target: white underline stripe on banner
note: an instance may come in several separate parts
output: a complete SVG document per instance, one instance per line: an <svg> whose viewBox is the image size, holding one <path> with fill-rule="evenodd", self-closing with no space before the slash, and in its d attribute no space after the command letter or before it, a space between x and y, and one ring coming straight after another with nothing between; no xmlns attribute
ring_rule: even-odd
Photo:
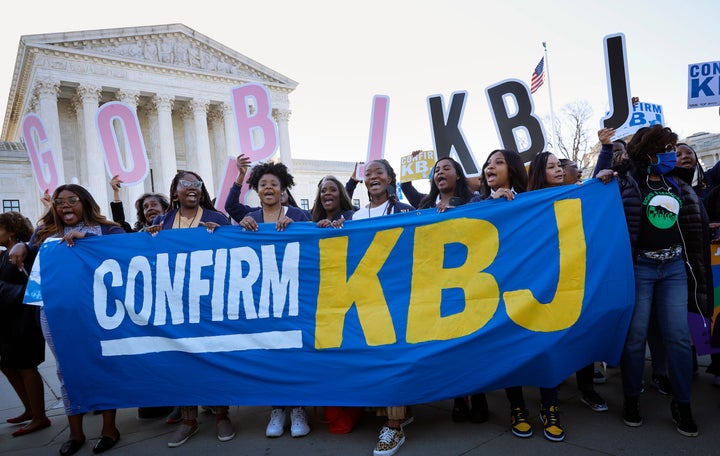
<svg viewBox="0 0 720 456"><path fill-rule="evenodd" d="M290 331L274 331L258 333L184 338L173 339L164 337L146 336L101 341L102 356L140 355L145 354L174 351L190 353L199 353L222 352L264 349L277 349L302 348L302 330L292 330Z"/></svg>

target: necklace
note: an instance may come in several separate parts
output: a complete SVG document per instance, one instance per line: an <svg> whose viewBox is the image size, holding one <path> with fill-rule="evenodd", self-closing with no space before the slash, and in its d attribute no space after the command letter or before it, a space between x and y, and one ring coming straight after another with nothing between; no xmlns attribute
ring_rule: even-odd
<svg viewBox="0 0 720 456"><path fill-rule="evenodd" d="M197 209L193 217L185 228L191 228L199 212L199 208ZM181 223L181 219L184 218L181 213L180 209L178 209L177 216L178 214L177 220L178 224L177 228L183 228Z"/></svg>
<svg viewBox="0 0 720 456"><path fill-rule="evenodd" d="M276 220L271 220L271 217L267 217L268 220L266 220L265 213L265 208L263 208L263 222L277 222L283 212L284 208L284 206L280 205L280 208L275 219Z"/></svg>
<svg viewBox="0 0 720 456"><path fill-rule="evenodd" d="M378 207L372 208L372 209L376 209L383 208L381 215L385 215L389 207L389 200L386 200L383 204L376 206ZM368 218L372 217L371 213L371 208L369 204L368 206Z"/></svg>
<svg viewBox="0 0 720 456"><path fill-rule="evenodd" d="M650 185L650 181L649 176L646 176L646 184L650 190L659 191L659 190L670 191L670 188L666 181L665 182L664 176L660 176L660 181L655 181L657 182L661 182L659 188L656 188Z"/></svg>

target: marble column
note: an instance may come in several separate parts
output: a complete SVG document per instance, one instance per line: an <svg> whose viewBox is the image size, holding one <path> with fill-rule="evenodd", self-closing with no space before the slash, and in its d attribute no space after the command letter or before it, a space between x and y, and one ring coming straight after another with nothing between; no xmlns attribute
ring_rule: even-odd
<svg viewBox="0 0 720 456"><path fill-rule="evenodd" d="M121 196L123 203L124 211L126 219L132 227L137 220L137 215L135 209L135 202L146 190L147 176L145 181L132 186L128 186L126 192L121 192ZM122 89L116 93L117 100L127 104L133 108L137 117L137 108L140 92L134 90ZM128 145L124 144L119 144L123 153L123 162L127 164L131 155ZM118 141L124 140L124 136L118 135Z"/></svg>
<svg viewBox="0 0 720 456"><path fill-rule="evenodd" d="M237 126L232 108L228 103L224 103L220 106L223 116L223 120L225 136L225 146L227 155L235 157L239 154L239 149L237 133Z"/></svg>
<svg viewBox="0 0 720 456"><path fill-rule="evenodd" d="M217 109L212 109L208 111L208 117L210 129L209 136L211 140L211 145L210 154L212 158L213 174L216 178L217 185L220 185L220 180L223 179L226 159L229 155L226 150L224 126L223 121L223 113Z"/></svg>
<svg viewBox="0 0 720 456"><path fill-rule="evenodd" d="M162 164L160 159L159 144L159 126L157 110L152 102L143 105L144 113L147 117L148 131L148 141L145 146L149 156L152 180L148 187L148 191L165 193L162 186L161 175Z"/></svg>
<svg viewBox="0 0 720 456"><path fill-rule="evenodd" d="M287 109L273 109L272 114L277 124L278 132L278 138L280 153L280 159L288 168L292 172L293 168L292 161L292 156L290 146L289 131L288 124L291 111Z"/></svg>
<svg viewBox="0 0 720 456"><path fill-rule="evenodd" d="M85 139L84 112L83 104L80 96L77 92L71 99L71 115L74 114L76 119L76 125L77 131L74 137L82 139L76 148L75 157L78 167L78 179L80 184L89 190L89 175L87 153L87 147Z"/></svg>
<svg viewBox="0 0 720 456"><path fill-rule="evenodd" d="M197 154L197 146L195 137L194 116L192 109L189 106L185 105L176 110L183 124L183 129L185 164L183 169L193 171L199 174L199 162Z"/></svg>
<svg viewBox="0 0 720 456"><path fill-rule="evenodd" d="M64 170L64 160L61 139L57 97L59 93L60 81L49 79L40 79L35 83L34 92L38 99L38 112L37 113L43 122L47 137L47 148L52 150L56 161L56 165L59 178L58 184L61 185L68 182ZM39 189L42 192L46 189Z"/></svg>
<svg viewBox="0 0 720 456"><path fill-rule="evenodd" d="M173 126L172 123L172 109L174 101L174 97L167 95L162 95L158 94L152 98L157 111L158 127L158 132L160 159L161 167L160 172L160 191L170 196L169 188L173 178L177 173L177 162L175 150Z"/></svg>
<svg viewBox="0 0 720 456"><path fill-rule="evenodd" d="M195 129L196 149L198 160L198 165L197 172L202 178L209 193L211 198L215 197L216 190L214 182L213 161L210 149L209 135L207 119L207 111L209 104L209 100L195 99L190 101L189 105L193 112Z"/></svg>
<svg viewBox="0 0 720 456"><path fill-rule="evenodd" d="M81 124L84 140L84 150L85 166L87 170L87 189L93 195L103 214L110 216L109 198L109 178L106 171L104 153L101 148L96 127L96 117L99 105L99 101L102 90L99 86L88 84L82 84L75 90L82 106L81 115Z"/></svg>

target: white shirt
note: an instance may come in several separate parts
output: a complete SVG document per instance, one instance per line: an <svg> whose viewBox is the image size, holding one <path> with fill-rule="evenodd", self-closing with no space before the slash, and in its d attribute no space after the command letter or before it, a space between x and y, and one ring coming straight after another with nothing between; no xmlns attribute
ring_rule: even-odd
<svg viewBox="0 0 720 456"><path fill-rule="evenodd" d="M367 207L359 209L359 210L353 213L352 221L353 220L365 219L369 218L385 215L388 207L389 200L384 203L374 208Z"/></svg>

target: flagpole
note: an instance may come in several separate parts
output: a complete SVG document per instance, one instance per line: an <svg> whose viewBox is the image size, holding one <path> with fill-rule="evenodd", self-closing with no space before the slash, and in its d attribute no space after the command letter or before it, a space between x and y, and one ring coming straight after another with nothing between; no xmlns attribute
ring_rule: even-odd
<svg viewBox="0 0 720 456"><path fill-rule="evenodd" d="M551 147L555 148L554 142L555 130L555 119L553 106L551 85L548 55L546 42L544 40L542 43L544 49L545 59L545 69L547 80L547 85L548 89L550 106L551 126L551 130L550 134L551 142L550 140Z"/></svg>

